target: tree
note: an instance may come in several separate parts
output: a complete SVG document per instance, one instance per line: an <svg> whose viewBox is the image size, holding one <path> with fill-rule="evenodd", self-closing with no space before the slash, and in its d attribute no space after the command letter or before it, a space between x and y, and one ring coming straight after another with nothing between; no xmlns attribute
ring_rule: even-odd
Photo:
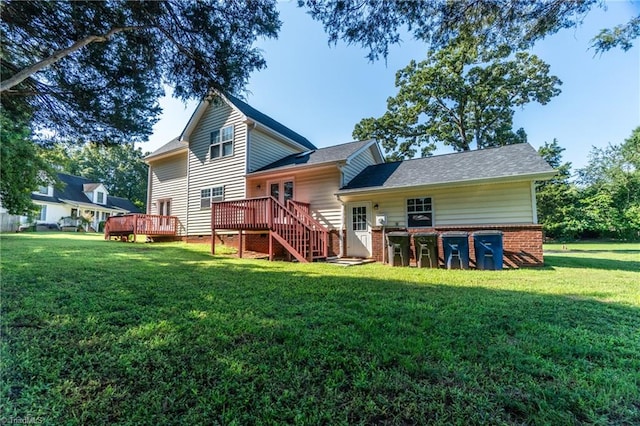
<svg viewBox="0 0 640 426"><path fill-rule="evenodd" d="M235 93L242 89L251 71L265 67L265 60L253 42L259 37L276 37L280 24L274 2L267 0L250 0L229 2L172 0L135 2L124 0L100 1L3 1L1 5L2 69L1 99L3 108L9 114L29 106L33 112L32 121L34 130L55 140L100 143L120 143L146 140L160 112L157 100L163 93L163 83L174 87L174 95L183 100L203 96L212 88L225 92Z"/></svg>
<svg viewBox="0 0 640 426"><path fill-rule="evenodd" d="M570 183L571 173L571 163L562 163L562 153L566 150L559 145L555 138L552 143L545 142L537 151L557 172L556 176L549 180L536 182L536 200L538 221L542 226L546 237L564 239L575 239L580 235L584 227L579 208L579 194L574 184Z"/></svg>
<svg viewBox="0 0 640 426"><path fill-rule="evenodd" d="M558 86L562 83L557 77L548 75L549 66L537 57L521 51L511 57L511 50L506 45L491 51L483 48L487 43L470 36L462 36L440 50L428 52L426 60L418 63L413 61L396 75L397 96L387 99L388 110L380 119L366 118L355 126L353 137L361 139L373 137L381 141L386 151L391 152L393 158L412 158L419 148L423 156L428 155L436 148L437 143L451 146L457 151L471 150L474 144L477 149L527 141L524 130L512 131L513 108L534 101L545 104L560 92Z"/></svg>
<svg viewBox="0 0 640 426"><path fill-rule="evenodd" d="M31 140L31 131L28 125L28 114L24 113L20 116L7 117L4 110L0 110L0 200L2 205L11 214L28 216L37 209L31 200L31 192L41 185L48 185L47 172L52 173L49 165L38 156L38 147Z"/></svg>
<svg viewBox="0 0 640 426"><path fill-rule="evenodd" d="M588 165L578 171L578 182L582 188L582 199L584 218L587 224L587 229L600 236L633 239L640 239L640 126L633 131L631 136L620 145L614 145L610 144L604 148L593 147L590 154Z"/></svg>
<svg viewBox="0 0 640 426"><path fill-rule="evenodd" d="M90 144L78 149L72 150L68 162L68 166L64 171L70 174L84 177L91 180L104 183L108 190L110 195L126 198L130 200L140 208L144 210L146 203L146 198L148 171L148 167L144 162L144 154L140 148L135 148L132 144L103 146L95 144Z"/></svg>
<svg viewBox="0 0 640 426"><path fill-rule="evenodd" d="M322 23L331 43L342 40L349 44L357 44L369 50L368 58L372 60L387 56L390 45L401 42L401 31L405 29L416 39L424 41L432 49L442 48L465 31L471 31L472 35L483 38L490 46L506 45L521 50L530 47L536 41L561 29L578 26L593 7L606 7L603 0L578 0L574 1L558 0L535 1L527 0L467 0L455 1L433 0L393 1L365 0L298 0L299 6L308 8L311 16ZM594 47L601 52L617 45L626 46L625 42L612 44L609 40L625 40L629 43L638 36L638 18L634 18L627 24L612 30L603 30L594 40Z"/></svg>

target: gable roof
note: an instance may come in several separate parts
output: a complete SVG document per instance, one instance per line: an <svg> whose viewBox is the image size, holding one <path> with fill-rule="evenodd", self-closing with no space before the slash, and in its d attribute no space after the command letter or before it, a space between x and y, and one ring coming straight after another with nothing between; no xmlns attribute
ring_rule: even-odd
<svg viewBox="0 0 640 426"><path fill-rule="evenodd" d="M290 168L294 167L318 165L343 161L344 162L349 161L351 157L370 146L377 143L373 140L366 140L364 141L356 141L307 151L303 153L292 154L257 170L252 173L256 173L269 170Z"/></svg>
<svg viewBox="0 0 640 426"><path fill-rule="evenodd" d="M152 160L172 154L182 151L187 149L188 145L185 141L181 141L178 136L148 155L143 159L146 161Z"/></svg>
<svg viewBox="0 0 640 426"><path fill-rule="evenodd" d="M231 95L228 94L224 96L239 110L247 117L264 125L286 137L311 150L316 149L316 148L308 139L261 112L252 107L243 101Z"/></svg>
<svg viewBox="0 0 640 426"><path fill-rule="evenodd" d="M430 185L476 183L489 180L506 179L547 179L554 175L555 171L537 152L528 142L500 147L455 153L369 166L347 184L339 190L338 194L376 190L382 190Z"/></svg>
<svg viewBox="0 0 640 426"><path fill-rule="evenodd" d="M80 203L89 207L94 206L97 208L106 209L125 210L135 213L141 212L130 200L119 197L107 196L106 205L98 204L91 201L84 192L85 186L89 187L96 183L85 178L62 173L58 173L58 179L63 183L63 187L59 188L54 185L52 197L40 194L32 194L31 198L37 201L53 203Z"/></svg>
<svg viewBox="0 0 640 426"><path fill-rule="evenodd" d="M310 149L316 149L315 145L301 135L268 116L262 113L234 96L228 94L224 94L214 91L209 94L206 98L202 100L190 118L184 129L179 137L179 141L188 141L191 134L195 129L197 124L204 115L211 102L217 97L230 105L239 111L248 119L261 125L284 138L289 140L303 148Z"/></svg>

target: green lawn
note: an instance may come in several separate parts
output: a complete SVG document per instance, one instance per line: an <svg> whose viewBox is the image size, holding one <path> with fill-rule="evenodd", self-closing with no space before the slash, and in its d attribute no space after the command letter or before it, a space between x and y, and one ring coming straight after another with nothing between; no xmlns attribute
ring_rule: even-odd
<svg viewBox="0 0 640 426"><path fill-rule="evenodd" d="M575 243L547 254L545 268L501 271L456 271L395 268L377 264L346 268L325 264L297 264L210 256L206 245L124 243L103 241L99 236L43 233L1 235L2 327L0 402L2 423L29 417L47 424L488 424L640 424L640 245L591 246L581 252Z"/></svg>

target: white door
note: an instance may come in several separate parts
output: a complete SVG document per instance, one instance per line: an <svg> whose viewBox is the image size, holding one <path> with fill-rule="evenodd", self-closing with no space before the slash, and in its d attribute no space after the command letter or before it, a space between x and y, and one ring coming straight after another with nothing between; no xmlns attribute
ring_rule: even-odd
<svg viewBox="0 0 640 426"><path fill-rule="evenodd" d="M346 212L347 216L347 256L358 257L371 257L372 253L371 230L371 202L365 202L363 203L353 203L347 204Z"/></svg>

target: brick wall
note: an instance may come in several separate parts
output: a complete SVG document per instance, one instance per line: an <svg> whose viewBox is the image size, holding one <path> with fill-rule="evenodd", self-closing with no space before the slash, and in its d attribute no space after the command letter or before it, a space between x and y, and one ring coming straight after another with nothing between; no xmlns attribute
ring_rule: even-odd
<svg viewBox="0 0 640 426"><path fill-rule="evenodd" d="M501 226L494 225L488 226L442 227L420 229L386 228L384 232L406 231L410 233L425 232L433 232L464 231L469 233L470 266L475 268L475 253L471 232L485 230L498 230L503 232L503 262L505 268L514 268L534 266L542 266L544 262L542 245L543 241L541 225L507 225ZM373 258L382 263L383 248L382 243L382 228L374 228L372 235ZM444 266L442 239L438 237L438 254L440 266ZM415 249L412 237L411 242L411 263L415 265Z"/></svg>
<svg viewBox="0 0 640 426"><path fill-rule="evenodd" d="M243 249L268 254L269 252L269 237L268 233L256 233L246 234L243 234ZM328 242L328 248L329 256L338 256L340 248L340 236L337 230L329 231ZM216 234L216 244L226 245L237 249L239 246L239 237L237 233L232 234ZM188 243L198 243L211 244L211 235L201 235L199 236L189 236L182 239ZM277 258L288 258L288 253L281 244L274 240L273 243L274 256Z"/></svg>

